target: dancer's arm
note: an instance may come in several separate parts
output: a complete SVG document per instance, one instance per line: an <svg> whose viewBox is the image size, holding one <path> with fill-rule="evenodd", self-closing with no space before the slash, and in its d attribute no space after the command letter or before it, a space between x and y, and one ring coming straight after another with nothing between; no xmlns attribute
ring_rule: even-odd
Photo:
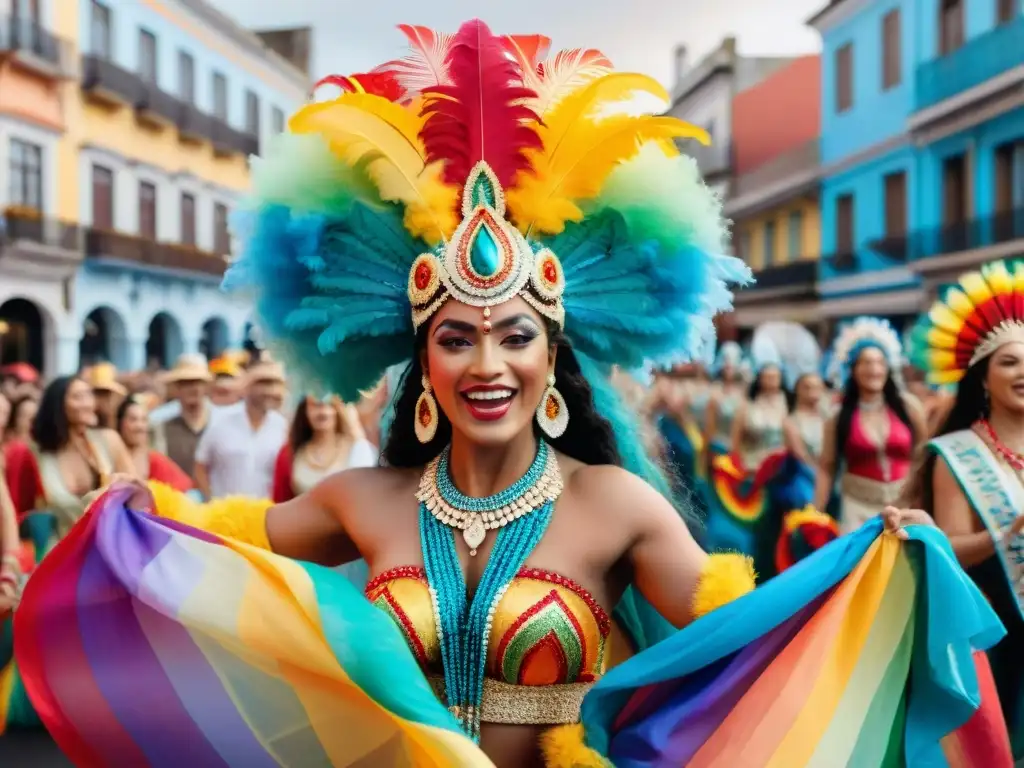
<svg viewBox="0 0 1024 768"><path fill-rule="evenodd" d="M995 543L987 530L978 530L977 519L962 489L941 457L936 457L932 482L933 511L936 525L945 532L961 566L967 568L978 565L996 554ZM1024 514L1017 517L1008 530L1002 532L1004 536L1017 536L1024 527Z"/></svg>
<svg viewBox="0 0 1024 768"><path fill-rule="evenodd" d="M819 510L823 510L827 507L834 483L838 459L838 451L835 439L837 417L833 416L825 422L824 429L822 451L815 480L814 506Z"/></svg>
<svg viewBox="0 0 1024 768"><path fill-rule="evenodd" d="M783 429L786 448L800 461L812 467L817 467L817 460L812 456L805 443L797 425L795 420L791 417L786 417L783 424Z"/></svg>

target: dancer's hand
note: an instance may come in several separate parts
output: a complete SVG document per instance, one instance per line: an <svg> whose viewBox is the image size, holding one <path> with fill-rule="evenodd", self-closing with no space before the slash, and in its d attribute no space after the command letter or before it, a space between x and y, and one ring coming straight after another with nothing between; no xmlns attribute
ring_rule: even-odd
<svg viewBox="0 0 1024 768"><path fill-rule="evenodd" d="M918 509L903 509L889 506L884 509L882 514L886 532L891 533L902 540L907 540L909 537L905 529L905 525L922 525L935 526L934 520L926 511Z"/></svg>
<svg viewBox="0 0 1024 768"><path fill-rule="evenodd" d="M147 511L152 510L154 502L150 489L144 481L133 475L122 473L112 473L107 484L102 490L96 492L97 495L105 491L114 484L131 486L132 493L126 502L126 506L134 510Z"/></svg>

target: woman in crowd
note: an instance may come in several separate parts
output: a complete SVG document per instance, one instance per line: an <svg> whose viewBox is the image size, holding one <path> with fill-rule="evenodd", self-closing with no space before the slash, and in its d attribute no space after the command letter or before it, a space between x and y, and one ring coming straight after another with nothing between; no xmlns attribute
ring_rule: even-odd
<svg viewBox="0 0 1024 768"><path fill-rule="evenodd" d="M1024 438L1024 312L1020 287L1024 280L1023 266L996 262L964 276L944 294L914 330L913 361L926 371L932 385L943 386L958 382L955 399L935 439L928 444L929 453L915 485L926 507L947 535L958 560L990 600L1008 633L989 653L996 684L1009 727L1015 759L1024 759L1024 594Z"/></svg>
<svg viewBox="0 0 1024 768"><path fill-rule="evenodd" d="M292 422L288 442L278 455L275 467L272 498L280 504L310 490L331 474L351 468L376 466L379 458L377 449L366 439L358 413L353 405L345 405L334 394L319 398L307 395L299 404Z"/></svg>
<svg viewBox="0 0 1024 768"><path fill-rule="evenodd" d="M116 417L116 430L130 455L136 477L163 483L184 494L193 489L193 483L190 477L168 457L157 451L150 448L150 428L147 408L140 396L130 395L120 404Z"/></svg>
<svg viewBox="0 0 1024 768"><path fill-rule="evenodd" d="M826 510L835 482L839 482L839 520L842 533L854 531L900 497L915 451L928 436L926 420L919 403L903 390L901 381L902 351L900 340L886 320L861 316L841 330L833 346L830 364L832 384L842 393L839 411L825 424L823 446L816 479L815 508Z"/></svg>
<svg viewBox="0 0 1024 768"><path fill-rule="evenodd" d="M31 439L31 427L38 409L38 399L31 395L25 395L11 402L10 415L4 435L4 441L10 440L27 441Z"/></svg>
<svg viewBox="0 0 1024 768"><path fill-rule="evenodd" d="M770 715L726 682L737 650L746 668L787 663L787 639L770 631L807 621L819 599L854 632L867 625L858 575L837 585L838 604L826 594L844 575L869 570L876 585L915 578L899 540L914 535L929 558L942 545L937 530L899 527L928 517L892 509L884 537L881 523L836 549L838 564L797 566L775 591L754 594L751 564L739 554L706 555L695 543L608 377L614 365L633 370L690 356L731 297L725 279L744 281L750 273L725 251L720 205L670 139L705 134L670 117L639 115L621 105L638 92L667 95L648 77L612 73L601 54L586 52L589 74L582 82L565 77L573 51L547 62L546 37L496 37L478 20L451 36L408 27L410 37L446 45L444 80L424 93L400 75L422 54L366 75L331 80L358 92L299 110L271 156L254 166L255 196L228 284L252 292L267 344L301 375L352 401L396 363L407 362L381 466L336 473L287 503L235 498L195 506L165 488L115 485L28 585L18 613L18 655L61 743L132 765L186 742L192 763L513 766L685 765L723 750L723 765L763 765L818 748L838 765L878 765L879 746L908 739L935 758L941 738L968 717L975 681L953 674L950 661L992 641L994 623L970 585L959 587L942 622L887 589L885 624L909 626L945 653L914 669L914 689L929 685L931 708L899 714L911 659L902 653L880 703L871 690L850 695L896 716L857 735L822 720L806 685L788 691L786 711L820 717L810 736L759 722ZM364 556L373 576L364 597L326 567ZM739 738L722 718L754 708L762 745ZM870 659L892 657L901 634L889 631L868 649ZM158 725L139 708L136 690L164 703ZM767 633L774 639L755 659L741 650ZM91 680L103 708L67 680ZM927 577L956 583L937 556ZM825 634L821 657L852 646ZM608 659L639 651L604 679ZM45 638L41 629L54 621L74 630ZM862 703L836 716L865 723ZM702 688L719 673L727 694ZM750 685L762 701L771 676ZM668 718L694 736L681 742ZM177 522L135 513L148 508Z"/></svg>
<svg viewBox="0 0 1024 768"><path fill-rule="evenodd" d="M732 442L734 419L737 414L747 403L748 387L742 375L743 354L740 345L730 340L719 347L712 369L715 381L707 408L704 426L704 439L706 447L706 461L710 464L716 456L727 454L730 450Z"/></svg>

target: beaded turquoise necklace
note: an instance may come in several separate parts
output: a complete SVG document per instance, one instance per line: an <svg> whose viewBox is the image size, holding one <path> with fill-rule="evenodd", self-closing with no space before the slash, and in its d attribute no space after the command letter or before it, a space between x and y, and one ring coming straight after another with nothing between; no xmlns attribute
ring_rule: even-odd
<svg viewBox="0 0 1024 768"><path fill-rule="evenodd" d="M484 498L468 498L455 487L449 474L449 448L427 466L418 496L420 500L419 525L426 574L433 602L443 665L448 706L467 735L478 742L480 733L480 716L488 643L494 612L509 584L543 536L552 515L555 500L562 490L562 484L555 453L542 441L536 456L527 473L513 485L500 493ZM467 601L467 589L456 549L454 528L459 528L465 533L474 522L498 530L494 547L472 601Z"/></svg>

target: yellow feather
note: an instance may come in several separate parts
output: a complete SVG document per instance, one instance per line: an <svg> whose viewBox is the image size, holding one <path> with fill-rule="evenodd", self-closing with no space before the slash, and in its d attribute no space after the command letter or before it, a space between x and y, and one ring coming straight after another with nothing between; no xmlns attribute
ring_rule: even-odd
<svg viewBox="0 0 1024 768"><path fill-rule="evenodd" d="M965 274L960 280L960 284L971 304L969 311L980 304L992 298L992 291L979 272ZM961 311L967 305L959 305L953 308L956 313L966 317Z"/></svg>
<svg viewBox="0 0 1024 768"><path fill-rule="evenodd" d="M977 296L966 293L962 290L955 288L951 288L946 293L944 297L948 309L957 316L962 319L966 319L972 315L977 303ZM967 286L963 286L965 290L970 290ZM976 291L976 286L971 287Z"/></svg>
<svg viewBox="0 0 1024 768"><path fill-rule="evenodd" d="M956 356L954 352L948 350L932 349L928 354L930 370L949 370L957 367Z"/></svg>
<svg viewBox="0 0 1024 768"><path fill-rule="evenodd" d="M578 221L584 216L576 202L598 196L606 178L616 165L635 156L643 141L657 141L663 145L672 138L695 138L708 144L708 136L703 130L671 117L619 114L604 116L600 113L640 92L667 99L666 91L655 81L643 75L616 73L602 77L566 97L537 126L544 148L529 153L533 172L520 174L514 189L507 191L508 206L513 220L525 234L535 229L548 234L556 234L562 231L567 220Z"/></svg>
<svg viewBox="0 0 1024 768"><path fill-rule="evenodd" d="M998 296L1008 296L1013 293L1013 278L1007 268L1005 262L999 261L987 265L982 268L982 274L989 285L994 294Z"/></svg>
<svg viewBox="0 0 1024 768"><path fill-rule="evenodd" d="M928 313L928 317L937 329L941 329L955 335L959 333L964 324L962 317L956 314L945 304L936 303Z"/></svg>
<svg viewBox="0 0 1024 768"><path fill-rule="evenodd" d="M406 205L406 226L411 223L417 230L410 232L434 244L451 234L457 224L455 206L458 190L443 183L438 172L426 168L426 154L418 135L424 122L417 104L407 108L381 97L364 93L348 93L332 101L310 104L299 110L290 120L289 127L294 134L315 133L321 135L334 153L350 165L365 163L367 172L378 188L381 199Z"/></svg>
<svg viewBox="0 0 1024 768"><path fill-rule="evenodd" d="M927 343L929 347L937 349L955 349L959 330L951 332L947 330L937 327L933 327L927 331ZM962 322L959 327L962 328Z"/></svg>
<svg viewBox="0 0 1024 768"><path fill-rule="evenodd" d="M937 370L929 371L928 376L930 382L936 385L949 385L958 383L963 377L966 371L958 369L941 371Z"/></svg>

